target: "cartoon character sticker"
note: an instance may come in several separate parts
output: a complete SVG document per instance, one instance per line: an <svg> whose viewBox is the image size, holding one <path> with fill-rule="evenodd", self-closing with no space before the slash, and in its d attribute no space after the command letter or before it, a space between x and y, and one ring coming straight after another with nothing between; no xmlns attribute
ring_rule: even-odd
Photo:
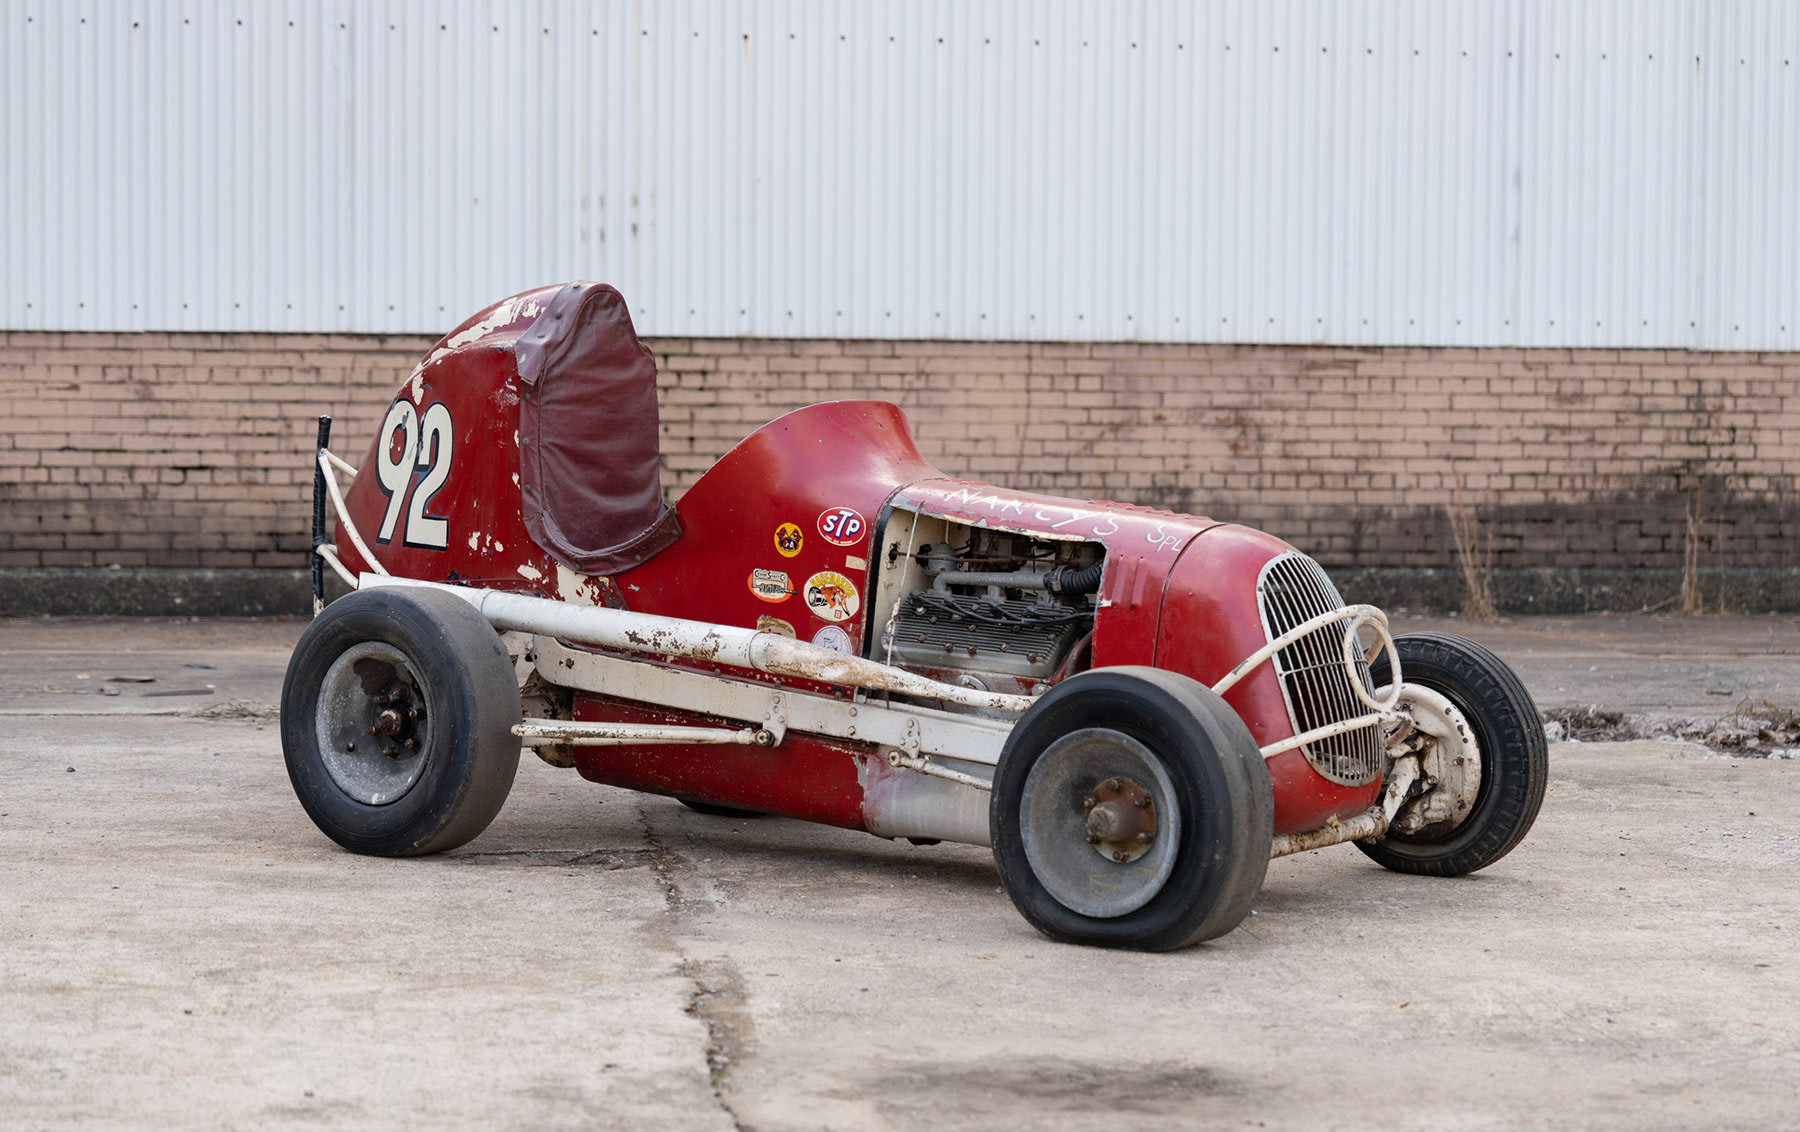
<svg viewBox="0 0 1800 1132"><path fill-rule="evenodd" d="M842 622L856 615L860 607L860 598L854 583L844 575L833 571L821 571L808 578L804 590L806 603L819 618L834 622Z"/></svg>
<svg viewBox="0 0 1800 1132"><path fill-rule="evenodd" d="M852 651L850 637L842 628L834 624L822 628L812 637L812 643L839 653L849 655Z"/></svg>
<svg viewBox="0 0 1800 1132"><path fill-rule="evenodd" d="M797 638L797 634L793 625L786 620L768 615L760 615L756 627L758 631L773 633L791 638Z"/></svg>
<svg viewBox="0 0 1800 1132"><path fill-rule="evenodd" d="M783 523L774 532L774 542L777 550L782 556L790 558L797 556L802 550L804 542L804 533L798 525L791 523Z"/></svg>
<svg viewBox="0 0 1800 1132"><path fill-rule="evenodd" d="M764 601L774 603L783 602L794 593L788 573L783 571L759 569L753 569L748 580L749 589L758 598Z"/></svg>
<svg viewBox="0 0 1800 1132"><path fill-rule="evenodd" d="M855 509L848 507L837 507L821 513L817 523L819 534L829 542L839 546L855 546L861 542L867 531L867 525L862 515Z"/></svg>

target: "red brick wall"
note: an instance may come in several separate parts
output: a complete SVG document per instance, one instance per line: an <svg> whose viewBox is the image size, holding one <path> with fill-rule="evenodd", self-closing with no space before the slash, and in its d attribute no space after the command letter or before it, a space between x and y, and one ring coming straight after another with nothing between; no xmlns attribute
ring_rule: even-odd
<svg viewBox="0 0 1800 1132"><path fill-rule="evenodd" d="M893 400L909 413L922 451L948 473L1059 494L1113 499L1243 521L1273 531L1337 566L1445 566L1453 561L1446 510L1457 468L1468 506L1492 540L1494 566L1680 567L1688 513L1697 516L1701 566L1800 565L1800 356L1642 351L1386 349L659 339L666 487L676 497L728 446L763 422L803 403L853 396ZM356 460L391 397L430 339L339 336L11 333L0 348L0 387L9 415L0 439L0 566L300 566L305 560L312 433L321 411L337 418L335 449Z"/></svg>

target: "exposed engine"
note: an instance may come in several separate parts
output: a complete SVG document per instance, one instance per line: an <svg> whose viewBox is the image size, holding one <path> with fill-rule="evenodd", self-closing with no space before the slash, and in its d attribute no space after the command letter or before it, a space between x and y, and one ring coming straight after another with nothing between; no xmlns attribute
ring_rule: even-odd
<svg viewBox="0 0 1800 1132"><path fill-rule="evenodd" d="M914 544L909 555L905 541L890 541L887 550L890 572L905 577L882 647L894 664L960 679L961 683L997 690L1023 689L1078 666L1092 628L1105 548L1093 542L1037 540L1023 534L937 521L938 540Z"/></svg>

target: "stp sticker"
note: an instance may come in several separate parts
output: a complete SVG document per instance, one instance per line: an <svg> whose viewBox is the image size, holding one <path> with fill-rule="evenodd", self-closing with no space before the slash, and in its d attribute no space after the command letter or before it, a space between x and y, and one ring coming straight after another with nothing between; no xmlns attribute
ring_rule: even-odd
<svg viewBox="0 0 1800 1132"><path fill-rule="evenodd" d="M788 574L783 571L759 569L753 569L748 580L749 589L759 599L773 603L784 601L794 593Z"/></svg>
<svg viewBox="0 0 1800 1132"><path fill-rule="evenodd" d="M812 643L842 654L850 654L852 650L849 635L841 628L835 624L822 627L812 638Z"/></svg>
<svg viewBox="0 0 1800 1132"><path fill-rule="evenodd" d="M762 615L758 617L757 626L758 631L774 633L791 638L797 638L797 634L793 625L785 620L768 615Z"/></svg>
<svg viewBox="0 0 1800 1132"><path fill-rule="evenodd" d="M791 523L783 523L775 530L774 539L776 548L782 556L791 558L797 556L802 550L804 539L803 531L798 525Z"/></svg>
<svg viewBox="0 0 1800 1132"><path fill-rule="evenodd" d="M816 615L828 621L841 622L855 616L860 607L860 599L854 583L844 575L833 571L821 571L808 578L804 593L806 602Z"/></svg>
<svg viewBox="0 0 1800 1132"><path fill-rule="evenodd" d="M838 546L854 546L861 542L867 530L866 522L859 512L850 507L836 507L820 514L817 525L820 535L828 541Z"/></svg>

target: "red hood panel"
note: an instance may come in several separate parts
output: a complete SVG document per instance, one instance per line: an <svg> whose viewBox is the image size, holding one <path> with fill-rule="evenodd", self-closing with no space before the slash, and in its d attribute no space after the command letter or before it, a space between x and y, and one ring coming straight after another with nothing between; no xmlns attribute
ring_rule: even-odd
<svg viewBox="0 0 1800 1132"><path fill-rule="evenodd" d="M1044 538L1095 541L1107 547L1094 632L1092 665L1153 664L1158 618L1169 573L1191 539L1220 524L1211 519L1100 501L1084 502L1026 492L1013 491L974 481L938 479L910 483L894 496L894 506L919 511L975 526L1034 534Z"/></svg>

